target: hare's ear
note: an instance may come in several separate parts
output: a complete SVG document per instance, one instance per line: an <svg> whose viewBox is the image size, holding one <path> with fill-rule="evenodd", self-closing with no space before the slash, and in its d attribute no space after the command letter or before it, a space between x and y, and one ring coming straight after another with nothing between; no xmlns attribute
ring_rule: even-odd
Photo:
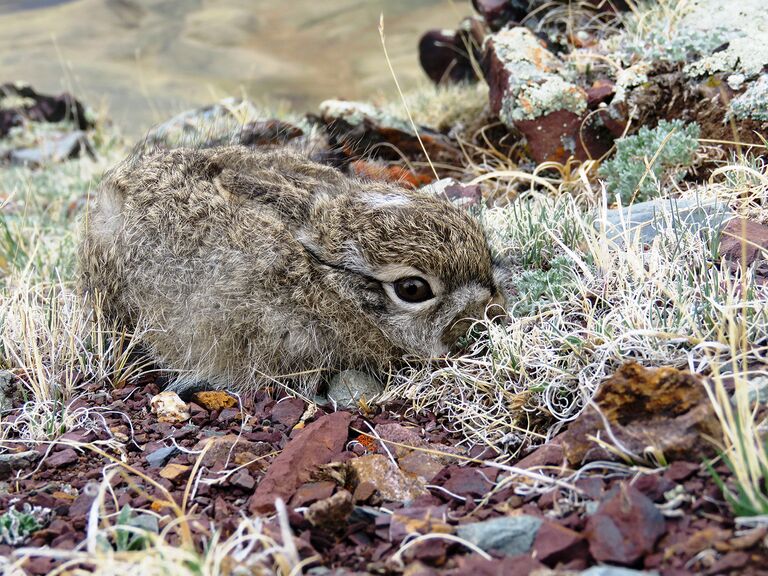
<svg viewBox="0 0 768 576"><path fill-rule="evenodd" d="M309 190L295 186L289 179L270 171L249 172L226 168L212 180L218 192L226 199L231 201L234 197L251 201L277 212L292 224L299 224L307 219L314 200L314 194Z"/></svg>

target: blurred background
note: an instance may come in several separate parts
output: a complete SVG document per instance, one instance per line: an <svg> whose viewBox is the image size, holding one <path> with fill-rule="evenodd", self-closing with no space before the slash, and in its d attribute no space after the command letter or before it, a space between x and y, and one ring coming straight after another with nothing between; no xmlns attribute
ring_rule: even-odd
<svg viewBox="0 0 768 576"><path fill-rule="evenodd" d="M297 110L312 110L325 98L370 98L380 94L392 98L396 91L385 60L378 31L379 15L384 13L388 52L404 90L428 81L419 67L417 43L426 28L451 28L472 9L466 0L0 0L0 77L4 81L23 80L43 92L57 93L65 89L95 107L104 106L123 131L133 136L178 112L215 101L225 96L245 94L257 102L273 106L286 102Z"/></svg>

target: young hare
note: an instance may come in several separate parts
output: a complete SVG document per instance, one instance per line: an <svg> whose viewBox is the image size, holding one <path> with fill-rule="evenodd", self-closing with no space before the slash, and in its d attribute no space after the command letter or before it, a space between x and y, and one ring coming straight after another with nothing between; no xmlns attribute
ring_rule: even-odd
<svg viewBox="0 0 768 576"><path fill-rule="evenodd" d="M83 288L101 302L106 318L130 327L140 325L147 329L142 341L159 364L177 372L176 389L198 384L245 389L278 379L290 379L295 387L311 393L325 371L384 368L409 353L426 357L445 356L468 329L472 319L483 318L489 305L503 305L489 248L479 224L471 216L440 198L388 184L355 180L286 149L256 151L239 146L217 148L156 151L129 158L106 175L85 220L80 255L80 275Z"/></svg>

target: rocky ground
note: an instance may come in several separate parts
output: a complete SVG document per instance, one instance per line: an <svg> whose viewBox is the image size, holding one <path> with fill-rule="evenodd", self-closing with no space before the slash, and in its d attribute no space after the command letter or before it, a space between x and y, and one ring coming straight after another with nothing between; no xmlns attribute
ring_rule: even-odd
<svg viewBox="0 0 768 576"><path fill-rule="evenodd" d="M67 553L84 546L94 508L118 529L106 545L117 553L131 548L131 537L119 538L120 523L156 532L168 530L181 508L187 512L191 539L201 547L215 528L224 539L236 530L242 514L273 515L276 497L284 500L298 552L309 574L391 573L422 574L566 574L604 565L586 574L632 574L615 566L657 571L663 574L765 574L766 525L737 525L711 474L700 465L701 433L713 424L711 410L693 378L677 372L655 373L630 365L605 386L615 397L598 399L627 447L661 433L686 456L663 468L614 465L588 437L602 428L589 413L572 424L567 432L518 460L499 464L490 448L469 445L445 431L442 421L429 412L408 419L396 407L370 412L329 411L270 390L242 400L224 393L204 393L158 414L160 384L149 379L113 391L94 384L76 403L91 413L90 424L69 431L53 443L4 442L0 464L6 483L0 506L35 517L40 526L22 531L5 530L0 553L10 558L30 556L22 565L27 574L47 574L63 560L36 554L47 547ZM71 568L94 569L87 557L72 554ZM280 539L278 520L271 520L264 530ZM106 474L111 476L108 498L99 490ZM170 545L182 545L182 535L173 532L168 538ZM730 471L721 464L716 470L727 478ZM116 521L113 516L121 509L127 513ZM569 462L592 462L574 467Z"/></svg>
<svg viewBox="0 0 768 576"><path fill-rule="evenodd" d="M641 14L633 2L587 4L475 0L478 16L460 23L455 31L429 31L418 48L425 73L442 88L432 96L406 95L407 115L400 104L328 101L307 117L268 116L249 102L230 100L177 116L150 131L141 146L217 145L234 141L249 146L292 145L351 174L429 188L476 212L537 194L599 204L606 184L601 246L648 255L638 266L652 278L666 233L654 214L673 202L675 222L693 238L713 233L718 246L702 265L707 276L690 275L697 299L680 306L661 289L648 304L655 316L725 314L707 334L665 332L661 320L648 330L637 312L624 337L610 342L601 329L615 286L595 284L609 248L587 247L589 235L556 249L535 243L531 259L514 261L523 280L513 283L509 334L534 333L556 323L546 312L569 296L558 264L567 256L588 281L574 299L589 302L596 315L569 320L595 340L563 337L568 364L553 351L542 365L497 367L499 349L481 341L464 367L489 393L463 398L460 411L444 397L467 392L443 365L428 373L429 386L400 374L379 403L370 403L370 391L340 401L338 411L320 398L301 400L278 388L242 397L207 391L183 399L162 390L167 377L149 369L104 375L84 362L55 373L63 383L56 394L42 394L46 361L23 359L4 328L0 396L0 565L8 574L174 572L189 574L589 574L768 574L768 468L762 462L768 383L764 364L768 230L764 145L768 55L748 41L767 27L761 11L747 1L721 21L708 17L717 3L696 1L683 10L670 1ZM115 146L102 125L73 96L44 96L23 85L0 86L0 157L9 170L24 167L24 179L79 162L109 162ZM14 269L46 266L16 256L26 248L6 222L2 255L4 322L14 298ZM689 194L723 172L729 160L755 180L730 180L703 204ZM87 182L62 209L69 223L84 206ZM755 467L739 467L745 444L756 439ZM571 388L547 397L546 388L566 371ZM679 239L677 268L698 265ZM631 339L637 333L666 343L648 351ZM9 193L3 206L14 216L24 207ZM40 405L51 406L66 417L42 419ZM477 359L490 357L495 367L477 375ZM711 344L719 360L705 354Z"/></svg>

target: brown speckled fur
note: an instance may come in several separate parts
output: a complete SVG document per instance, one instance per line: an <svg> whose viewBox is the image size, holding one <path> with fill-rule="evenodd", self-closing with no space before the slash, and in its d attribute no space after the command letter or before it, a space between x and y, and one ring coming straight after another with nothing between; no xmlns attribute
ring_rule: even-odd
<svg viewBox="0 0 768 576"><path fill-rule="evenodd" d="M106 316L130 327L140 322L149 329L143 341L160 365L178 371L176 388L196 384L245 389L277 379L289 379L297 389L311 393L324 372L352 368L384 368L407 352L425 356L444 353L467 327L464 317L481 317L490 299L500 303L491 256L481 228L471 216L439 198L387 184L358 181L288 150L257 151L236 147L158 151L127 159L106 175L84 221L80 258L80 280L84 291L101 296ZM441 282L444 290L427 306L415 310L396 301L383 287L382 270L411 267Z"/></svg>

